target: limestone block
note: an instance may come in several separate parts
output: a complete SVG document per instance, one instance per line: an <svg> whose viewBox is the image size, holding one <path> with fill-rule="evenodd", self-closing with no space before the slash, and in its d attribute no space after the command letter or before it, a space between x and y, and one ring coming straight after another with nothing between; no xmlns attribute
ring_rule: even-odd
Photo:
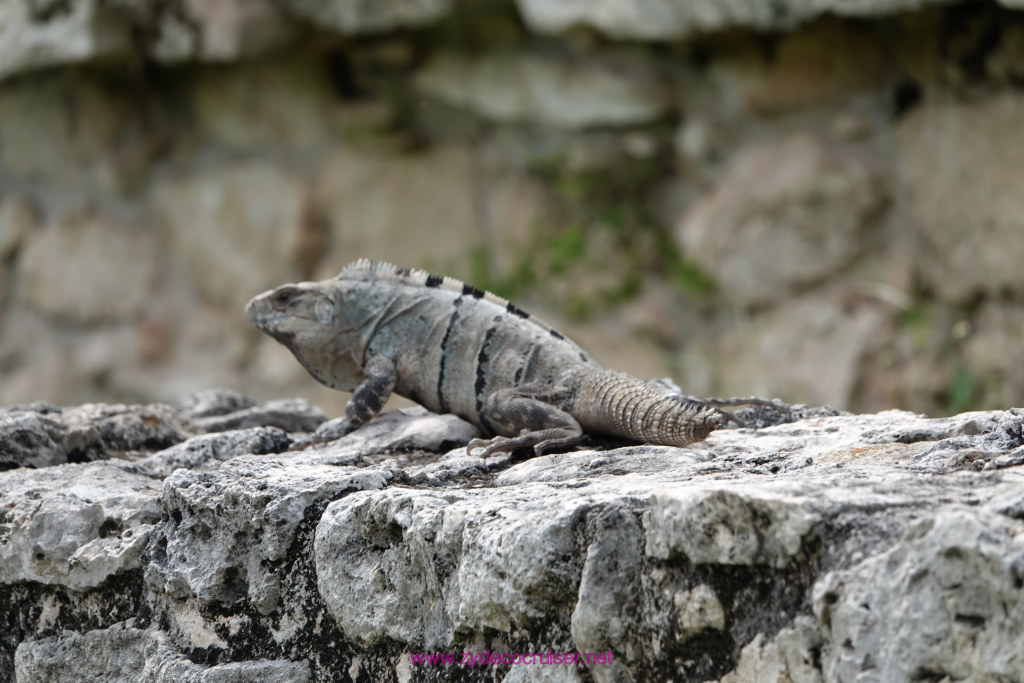
<svg viewBox="0 0 1024 683"><path fill-rule="evenodd" d="M0 78L23 71L61 64L85 61L97 58L127 53L131 45L128 27L109 4L96 0L78 0L50 7L26 0L11 0L0 5Z"/></svg>
<svg viewBox="0 0 1024 683"><path fill-rule="evenodd" d="M821 23L782 35L770 56L755 44L745 43L725 53L711 64L710 75L718 87L721 100L743 112L769 114L826 104L831 100L879 86L889 77L888 65L875 36L839 21Z"/></svg>
<svg viewBox="0 0 1024 683"><path fill-rule="evenodd" d="M777 496L747 495L737 490L705 490L698 493L688 490L676 492L670 489L654 493L651 510L646 520L646 552L655 557L666 559L680 553L696 564L744 565L763 564L782 568L801 551L801 546L815 522L814 516L805 511L800 501Z"/></svg>
<svg viewBox="0 0 1024 683"><path fill-rule="evenodd" d="M107 217L91 213L79 213L68 216L43 230L35 232L26 242L19 262L18 285L20 296L29 304L50 317L78 324L91 324L127 318L138 313L150 302L157 273L155 246L152 235L143 231L120 226Z"/></svg>
<svg viewBox="0 0 1024 683"><path fill-rule="evenodd" d="M359 34L380 32L430 23L444 16L451 10L452 0L392 0L363 3L354 3L343 0L298 0L288 4L289 11L297 17L321 27L345 34Z"/></svg>
<svg viewBox="0 0 1024 683"><path fill-rule="evenodd" d="M230 460L219 468L208 471L177 470L165 481L160 503L172 522L159 530L166 545L159 562L152 564L146 578L154 589L178 599L194 596L202 600L230 604L247 597L259 612L265 614L280 608L281 593L280 579L272 570L274 563L285 559L297 530L310 506L328 501L346 491L384 487L391 477L387 470L359 470L312 464L294 466L283 471L272 459L255 456L244 456ZM253 476L266 479L263 484L253 488L247 483Z"/></svg>
<svg viewBox="0 0 1024 683"><path fill-rule="evenodd" d="M814 613L823 625L827 645L822 654L822 669L826 680L852 680L873 669L891 679L911 680L922 675L956 678L1013 679L1024 676L1024 625L1019 607L1023 598L1020 578L1024 575L1024 541L1019 522L992 513L958 506L951 506L913 526L900 544L853 567L826 575L813 589Z"/></svg>
<svg viewBox="0 0 1024 683"><path fill-rule="evenodd" d="M196 116L196 124L201 134L206 136L210 143L235 151L259 150L260 155L268 148L312 152L328 148L339 137L346 112L338 104L329 82L326 69L313 68L314 63L307 55L296 58L278 56L273 58L242 63L227 69L204 69L188 82L187 93Z"/></svg>
<svg viewBox="0 0 1024 683"><path fill-rule="evenodd" d="M115 574L139 568L153 525L161 516L156 502L160 484L143 475L127 473L111 461L35 469L22 468L0 473L0 508L2 512L0 528L0 584L28 581L62 585L77 590L93 588Z"/></svg>
<svg viewBox="0 0 1024 683"><path fill-rule="evenodd" d="M422 639L436 647L451 644L457 629L486 627L506 631L540 617L544 610L568 598L579 579L577 569L558 560L572 547L572 537L564 522L578 513L574 505L560 506L555 491L542 487L521 493L514 516L502 498L483 491L468 495L438 497L429 493L392 488L377 495L369 493L351 495L329 507L317 528L316 549L318 584L321 595L345 634L359 642L376 643L386 636L410 643ZM368 606L357 614L347 608L352 603ZM374 578L383 573L385 581Z"/></svg>
<svg viewBox="0 0 1024 683"><path fill-rule="evenodd" d="M1021 306L997 301L985 303L970 324L969 335L964 344L964 357L976 388L980 391L982 403L998 405L1015 405L1021 403L1020 397L1024 395L1024 368L1011 350L1024 338L1024 310Z"/></svg>
<svg viewBox="0 0 1024 683"><path fill-rule="evenodd" d="M152 202L154 218L189 280L209 300L237 313L239 324L242 320L242 304L254 295L280 283L297 279L294 250L307 226L305 189L298 179L267 163L250 162L194 174L184 178L162 180L153 187Z"/></svg>
<svg viewBox="0 0 1024 683"><path fill-rule="evenodd" d="M153 40L152 52L158 60L168 62L194 59L204 61L221 62L234 61L280 47L296 37L298 29L270 0L219 0L215 2L200 0L184 0L171 11L164 11L157 16Z"/></svg>
<svg viewBox="0 0 1024 683"><path fill-rule="evenodd" d="M443 148L410 156L375 156L349 149L342 149L330 155L317 174L315 194L317 203L331 222L331 247L321 263L320 277L332 277L357 256L392 262L407 267L453 261L473 247L486 243L489 234L501 235L508 217L502 210L508 204L498 203L494 225L488 226L479 220L477 183L486 180L478 176L470 154L454 148ZM511 213L523 219L529 212Z"/></svg>
<svg viewBox="0 0 1024 683"><path fill-rule="evenodd" d="M419 673L409 653L436 651L479 653L611 652L611 666L511 666L509 680L699 680L818 683L829 680L903 680L939 675L962 679L1021 679L1024 485L1024 411L993 411L933 419L901 411L846 416L793 406L789 417L761 429L719 429L695 448L609 444L529 458L502 453L484 460L464 450L475 431L461 420L414 410L387 413L342 439L298 450L258 455L297 443L271 425L192 437L170 448L143 442L117 460L0 471L0 675L6 680L277 680L394 679ZM19 408L57 421L67 411L82 419L81 430L124 445L138 439L137 424L110 420L112 415L170 414L187 423L251 409L253 402L233 392L206 392L170 406ZM972 460L1000 464L998 472L962 466ZM469 676L503 674L502 669L476 668Z"/></svg>
<svg viewBox="0 0 1024 683"><path fill-rule="evenodd" d="M425 66L415 79L419 90L448 104L468 109L487 119L509 123L533 123L567 129L577 129L589 126L621 126L640 125L657 120L669 111L671 100L652 70L640 62L612 66L582 61L558 61L525 54L500 54L471 60L450 56L440 57Z"/></svg>
<svg viewBox="0 0 1024 683"><path fill-rule="evenodd" d="M884 312L873 308L850 310L827 298L805 297L788 303L783 307L753 316L744 324L733 324L720 338L705 341L690 348L683 354L684 376L700 377L709 374L710 392L726 395L754 394L805 400L814 404L823 404L843 408L849 405L860 374L860 365L884 327ZM718 360L713 368L707 368L709 358Z"/></svg>
<svg viewBox="0 0 1024 683"><path fill-rule="evenodd" d="M760 633L742 649L736 669L722 678L719 683L822 683L824 679L816 664L821 643L821 635L814 621L802 616L794 620L793 626L782 629L772 640L768 640Z"/></svg>
<svg viewBox="0 0 1024 683"><path fill-rule="evenodd" d="M808 135L799 135L739 151L715 189L683 215L676 232L685 255L714 277L724 298L743 305L781 301L791 293L834 274L855 259L863 242L862 235L888 198L880 174L867 162Z"/></svg>
<svg viewBox="0 0 1024 683"><path fill-rule="evenodd" d="M175 681L194 681L198 683L259 683L266 680L284 683L307 683L311 680L308 663L283 660L255 660L220 664L208 667L196 664L176 649L167 634L154 630L141 630L122 622L107 629L97 629L84 633L68 632L62 635L26 642L18 648L15 659L16 680L20 682L58 683L88 680L100 680L112 683L171 683Z"/></svg>
<svg viewBox="0 0 1024 683"><path fill-rule="evenodd" d="M144 186L163 138L162 119L139 90L131 91L124 86L64 70L55 70L0 85L0 161L12 178L58 188L67 195L56 205L93 204L96 192L134 195Z"/></svg>
<svg viewBox="0 0 1024 683"><path fill-rule="evenodd" d="M596 534L586 553L578 591L578 598L572 616L570 627L574 642L579 650L586 652L615 652L624 654L628 659L634 659L644 648L639 632L644 610L636 598L643 581L643 530L634 515L626 509L610 506L596 515ZM592 667L591 672L596 681L616 681L630 676L627 661L613 659L611 666Z"/></svg>
<svg viewBox="0 0 1024 683"><path fill-rule="evenodd" d="M31 206L24 200L17 198L6 198L0 204L0 260L5 261L10 258L17 252L24 240L37 226L37 219Z"/></svg>
<svg viewBox="0 0 1024 683"><path fill-rule="evenodd" d="M536 31L547 33L561 32L575 25L589 25L614 38L665 40L682 38L689 35L740 26L747 26L763 29L783 29L824 14L834 14L842 16L873 16L896 13L930 4L930 0L824 0L812 3L801 0L785 0L774 5L743 0L716 1L709 0L518 0L519 9L527 23Z"/></svg>
<svg viewBox="0 0 1024 683"><path fill-rule="evenodd" d="M974 102L937 104L920 107L902 120L898 129L899 179L908 198L910 218L923 246L917 268L922 281L943 299L966 302L976 293L1024 292L1024 271L1019 267L1024 257L1024 242L1019 238L1024 230L1024 179L1018 171L1023 140L1018 123L1024 109L1024 96L1000 95Z"/></svg>

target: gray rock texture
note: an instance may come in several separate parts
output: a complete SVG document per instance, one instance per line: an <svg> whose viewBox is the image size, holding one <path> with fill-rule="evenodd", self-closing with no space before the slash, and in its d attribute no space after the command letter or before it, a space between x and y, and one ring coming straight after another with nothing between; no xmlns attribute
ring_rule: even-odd
<svg viewBox="0 0 1024 683"><path fill-rule="evenodd" d="M1024 370L1009 349L1020 335L1024 214L1020 163L1024 34L1023 0L464 0L0 0L0 404L166 403L207 386L228 386L259 401L302 394L334 416L345 406L338 392L308 386L308 375L275 341L256 336L238 304L282 282L320 280L361 256L452 276L501 295L570 336L604 365L645 377L671 374L697 395L763 395L863 412L897 407L936 415L1021 404ZM25 462L89 460L61 428L48 423L31 428L41 441ZM242 429L244 416L211 415L208 428Z"/></svg>
<svg viewBox="0 0 1024 683"><path fill-rule="evenodd" d="M1024 412L1017 410L967 413L937 420L897 410L862 416L796 408L789 423L749 410L742 419L771 426L720 430L695 448L656 447L595 440L576 451L529 459L505 455L483 460L465 453L475 429L460 420L415 409L388 412L342 440L310 447L299 401L291 424L234 392L205 392L165 406L86 406L61 410L42 404L5 410L22 427L0 433L0 452L26 443L24 433L42 433L38 448L64 453L70 427L131 447L95 449L93 462L11 458L0 482L0 679L23 681L127 681L526 680L833 681L1020 680L1024 675ZM489 654L603 653L590 664L498 663ZM140 439L139 414L158 415L178 430L172 444ZM412 654L471 653L473 666L415 663ZM206 433L202 421L241 413L246 425Z"/></svg>
<svg viewBox="0 0 1024 683"><path fill-rule="evenodd" d="M700 32L712 31L735 26L752 26L762 29L786 28L821 14L832 13L848 16L871 16L915 9L931 4L931 0L820 0L813 2L790 0L767 4L751 0L729 0L722 2L711 0L517 0L526 20L539 31L558 32L577 25L589 25L612 37L638 39L673 39Z"/></svg>

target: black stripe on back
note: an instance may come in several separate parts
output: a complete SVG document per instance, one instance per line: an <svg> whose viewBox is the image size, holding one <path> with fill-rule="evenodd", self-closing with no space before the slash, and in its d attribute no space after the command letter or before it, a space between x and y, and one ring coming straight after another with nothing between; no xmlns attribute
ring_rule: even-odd
<svg viewBox="0 0 1024 683"><path fill-rule="evenodd" d="M508 303L506 307L507 312L511 314L515 315L521 318L527 319L530 317L529 314L515 306L511 303Z"/></svg>
<svg viewBox="0 0 1024 683"><path fill-rule="evenodd" d="M442 413L450 413L450 406L444 395L444 391L447 368L447 349L454 328L459 318L459 304L461 304L461 299L456 299L454 303L454 309L448 323L446 331L441 343L440 366L438 376L437 394L440 407Z"/></svg>
<svg viewBox="0 0 1024 683"><path fill-rule="evenodd" d="M438 287L443 283L443 278L439 276L433 275L428 275L425 282L425 286L434 288Z"/></svg>
<svg viewBox="0 0 1024 683"><path fill-rule="evenodd" d="M553 329L549 330L551 336L555 338L560 340L564 340L565 339L564 335Z"/></svg>
<svg viewBox="0 0 1024 683"><path fill-rule="evenodd" d="M484 393L488 378L490 358L489 345L498 328L496 324L487 330L476 360L476 365L474 389L476 412L478 416L483 416Z"/></svg>
<svg viewBox="0 0 1024 683"><path fill-rule="evenodd" d="M482 299L486 294L481 290L468 284L464 284L462 291L463 295L468 295L472 296L477 299Z"/></svg>
<svg viewBox="0 0 1024 683"><path fill-rule="evenodd" d="M411 272L411 269L406 267L401 267L396 270L396 273L398 276L405 277L409 276Z"/></svg>

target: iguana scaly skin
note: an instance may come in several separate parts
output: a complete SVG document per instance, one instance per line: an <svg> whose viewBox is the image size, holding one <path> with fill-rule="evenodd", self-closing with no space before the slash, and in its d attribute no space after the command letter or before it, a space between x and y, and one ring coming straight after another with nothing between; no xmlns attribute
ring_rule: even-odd
<svg viewBox="0 0 1024 683"><path fill-rule="evenodd" d="M471 441L469 449L484 446L483 456L530 446L537 454L578 444L584 432L613 435L654 444L683 446L705 439L720 423L724 414L708 404L676 395L623 373L602 368L573 342L501 298L455 280L362 259L344 268L335 279L285 285L257 296L245 307L249 319L260 329L287 347L315 379L331 388L354 392L343 417L323 424L314 435L317 440L336 438L357 428L376 415L393 391L435 412L454 414L476 425L492 439Z"/></svg>

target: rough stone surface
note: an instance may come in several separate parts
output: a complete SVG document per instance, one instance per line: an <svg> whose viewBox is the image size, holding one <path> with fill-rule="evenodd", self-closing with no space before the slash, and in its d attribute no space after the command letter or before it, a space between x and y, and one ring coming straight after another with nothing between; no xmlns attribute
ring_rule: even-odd
<svg viewBox="0 0 1024 683"><path fill-rule="evenodd" d="M38 6L28 0L12 0L0 8L0 77L27 70L63 63L85 61L98 57L111 55L127 50L129 35L110 6L94 0L85 0L69 3L53 11L46 11L46 5Z"/></svg>
<svg viewBox="0 0 1024 683"><path fill-rule="evenodd" d="M525 230L544 213L540 187L520 175L488 171L473 155L455 147L441 147L408 156L373 156L356 149L341 149L327 156L314 178L313 196L322 209L331 236L315 277L333 277L353 254L396 263L423 261L442 263L451 261L452 245L458 244L470 248L490 245L509 258L522 243Z"/></svg>
<svg viewBox="0 0 1024 683"><path fill-rule="evenodd" d="M899 128L900 154L900 179L907 189L914 226L922 238L922 250L918 265L923 279L941 298L962 301L980 293L1024 292L1024 275L1018 266L1024 256L1018 236L1023 228L1021 203L1024 183L1015 171L1018 161L1015 151L1023 143L1017 122L1024 107L1024 97L1006 95L975 103L951 103L916 110Z"/></svg>
<svg viewBox="0 0 1024 683"><path fill-rule="evenodd" d="M715 190L687 213L678 227L679 242L687 256L711 274L725 296L740 304L756 304L784 298L787 294L834 274L857 257L862 233L887 199L879 173L864 161L824 142L804 134L748 150L736 158Z"/></svg>
<svg viewBox="0 0 1024 683"><path fill-rule="evenodd" d="M304 190L296 179L267 164L252 162L212 172L203 176L163 182L154 189L154 219L178 255L188 278L212 301L231 307L252 292L262 291L275 282L286 280L297 273L293 255L304 226Z"/></svg>
<svg viewBox="0 0 1024 683"><path fill-rule="evenodd" d="M326 389L309 389L308 376L272 339L256 340L239 304L281 282L332 277L342 265L362 256L454 276L491 289L547 320L608 365L642 377L674 374L694 394L721 387L869 411L895 406L934 413L1016 404L1024 388L1024 376L1000 346L1013 337L1020 291L1016 158L1024 41L1021 2L952 3L927 0L725 2L650 0L452 2L448 0L215 0L6 0L0 8L0 403L166 402L205 386L228 386L260 400L303 393L334 417L344 404ZM755 352L758 334L776 337L793 300L806 296L834 300L848 318L875 308L867 345L858 322L835 326L843 363L832 369L824 353L803 355L791 382L775 356ZM741 363L718 351L738 348Z"/></svg>
<svg viewBox="0 0 1024 683"><path fill-rule="evenodd" d="M0 408L0 466L7 468L26 466L40 467L71 462L105 459L133 451L168 447L185 439L179 419L169 406L157 404L138 406L91 404L65 409L38 402L33 404Z"/></svg>
<svg viewBox="0 0 1024 683"><path fill-rule="evenodd" d="M0 526L0 583L7 585L25 582L60 585L73 590L86 590L96 587L113 575L138 569L155 523L161 519L157 499L160 484L146 477L128 473L112 461L38 469L21 468L4 473L0 497L3 522Z"/></svg>
<svg viewBox="0 0 1024 683"><path fill-rule="evenodd" d="M20 263L19 288L26 300L45 314L66 321L89 324L119 319L138 313L150 298L156 275L155 246L150 235L115 225L102 217L88 214L68 217L57 225L35 232L26 242ZM109 267L110 261L120 264L116 270Z"/></svg>
<svg viewBox="0 0 1024 683"><path fill-rule="evenodd" d="M853 2L831 0L809 3L798 0L785 0L770 6L762 3L739 0L720 2L712 0L517 0L526 22L537 30L545 32L559 32L580 24L592 26L612 37L663 40L683 37L693 33L717 30L738 25L769 29L788 28L799 22L827 13L849 16L871 16L915 9L930 4L929 0L857 0Z"/></svg>
<svg viewBox="0 0 1024 683"><path fill-rule="evenodd" d="M315 0L298 0L289 4L289 11L301 18L322 27L337 30L342 33L351 34L378 32L427 23L437 19L448 12L452 4L452 0L403 0L399 2L384 2L356 3L340 1L326 2Z"/></svg>
<svg viewBox="0 0 1024 683"><path fill-rule="evenodd" d="M687 391L712 395L771 394L789 400L804 398L812 402L835 406L848 406L860 378L862 364L882 329L883 317L880 311L871 307L849 309L831 298L802 297L781 308L752 315L746 324L734 324L711 345L696 344L682 355L685 376L694 378ZM778 363L778 358L788 358L787 363Z"/></svg>
<svg viewBox="0 0 1024 683"><path fill-rule="evenodd" d="M525 55L509 55L475 59L444 58L427 65L417 76L416 83L421 91L450 104L466 108L486 118L501 122L534 122L564 128L582 128L588 126L624 126L648 123L657 120L669 110L670 98L652 72L639 63L611 67L579 61L562 62Z"/></svg>
<svg viewBox="0 0 1024 683"><path fill-rule="evenodd" d="M278 6L268 0L221 0L217 2L204 2L200 0L184 0L167 9L152 2L150 9L161 13L153 19L156 24L151 52L160 61L174 62L194 59L215 62L230 61L278 48L295 39L298 27L285 19Z"/></svg>
<svg viewBox="0 0 1024 683"><path fill-rule="evenodd" d="M6 260L10 258L17 252L23 241L36 226L36 219L30 205L26 202L18 198L9 198L0 203L0 260Z"/></svg>
<svg viewBox="0 0 1024 683"><path fill-rule="evenodd" d="M261 681L272 681L284 683L306 683L311 680L309 666L302 662L262 660L226 663L208 667L195 664L174 648L166 635L154 630L139 630L120 624L107 629L99 629L83 633L72 632L27 643L18 648L15 660L15 677L18 682L36 681L40 683L89 680L130 683L170 683L174 681L195 681L199 683L257 683Z"/></svg>
<svg viewBox="0 0 1024 683"><path fill-rule="evenodd" d="M468 671L412 663L410 652L611 653L610 663L558 667L556 680L831 681L922 679L1016 680L1024 676L1021 606L1024 569L1024 414L1019 410L967 413L939 420L898 411L864 415L835 415L826 410L793 409L794 421L760 429L721 429L693 449L592 442L580 450L524 460L504 454L484 461L464 449L476 430L455 418L411 410L387 413L345 438L313 447L271 425L196 436L166 448L146 445L105 462L13 468L0 474L0 615L0 677L31 681L81 679L174 681L329 680L344 676L462 678ZM161 409L186 424L252 404L239 394L206 392ZM110 430L97 408L56 409L40 405L5 412L62 419L69 413L90 417L92 431ZM527 680L556 673L553 666L481 664L478 673ZM119 442L136 439L126 426Z"/></svg>

